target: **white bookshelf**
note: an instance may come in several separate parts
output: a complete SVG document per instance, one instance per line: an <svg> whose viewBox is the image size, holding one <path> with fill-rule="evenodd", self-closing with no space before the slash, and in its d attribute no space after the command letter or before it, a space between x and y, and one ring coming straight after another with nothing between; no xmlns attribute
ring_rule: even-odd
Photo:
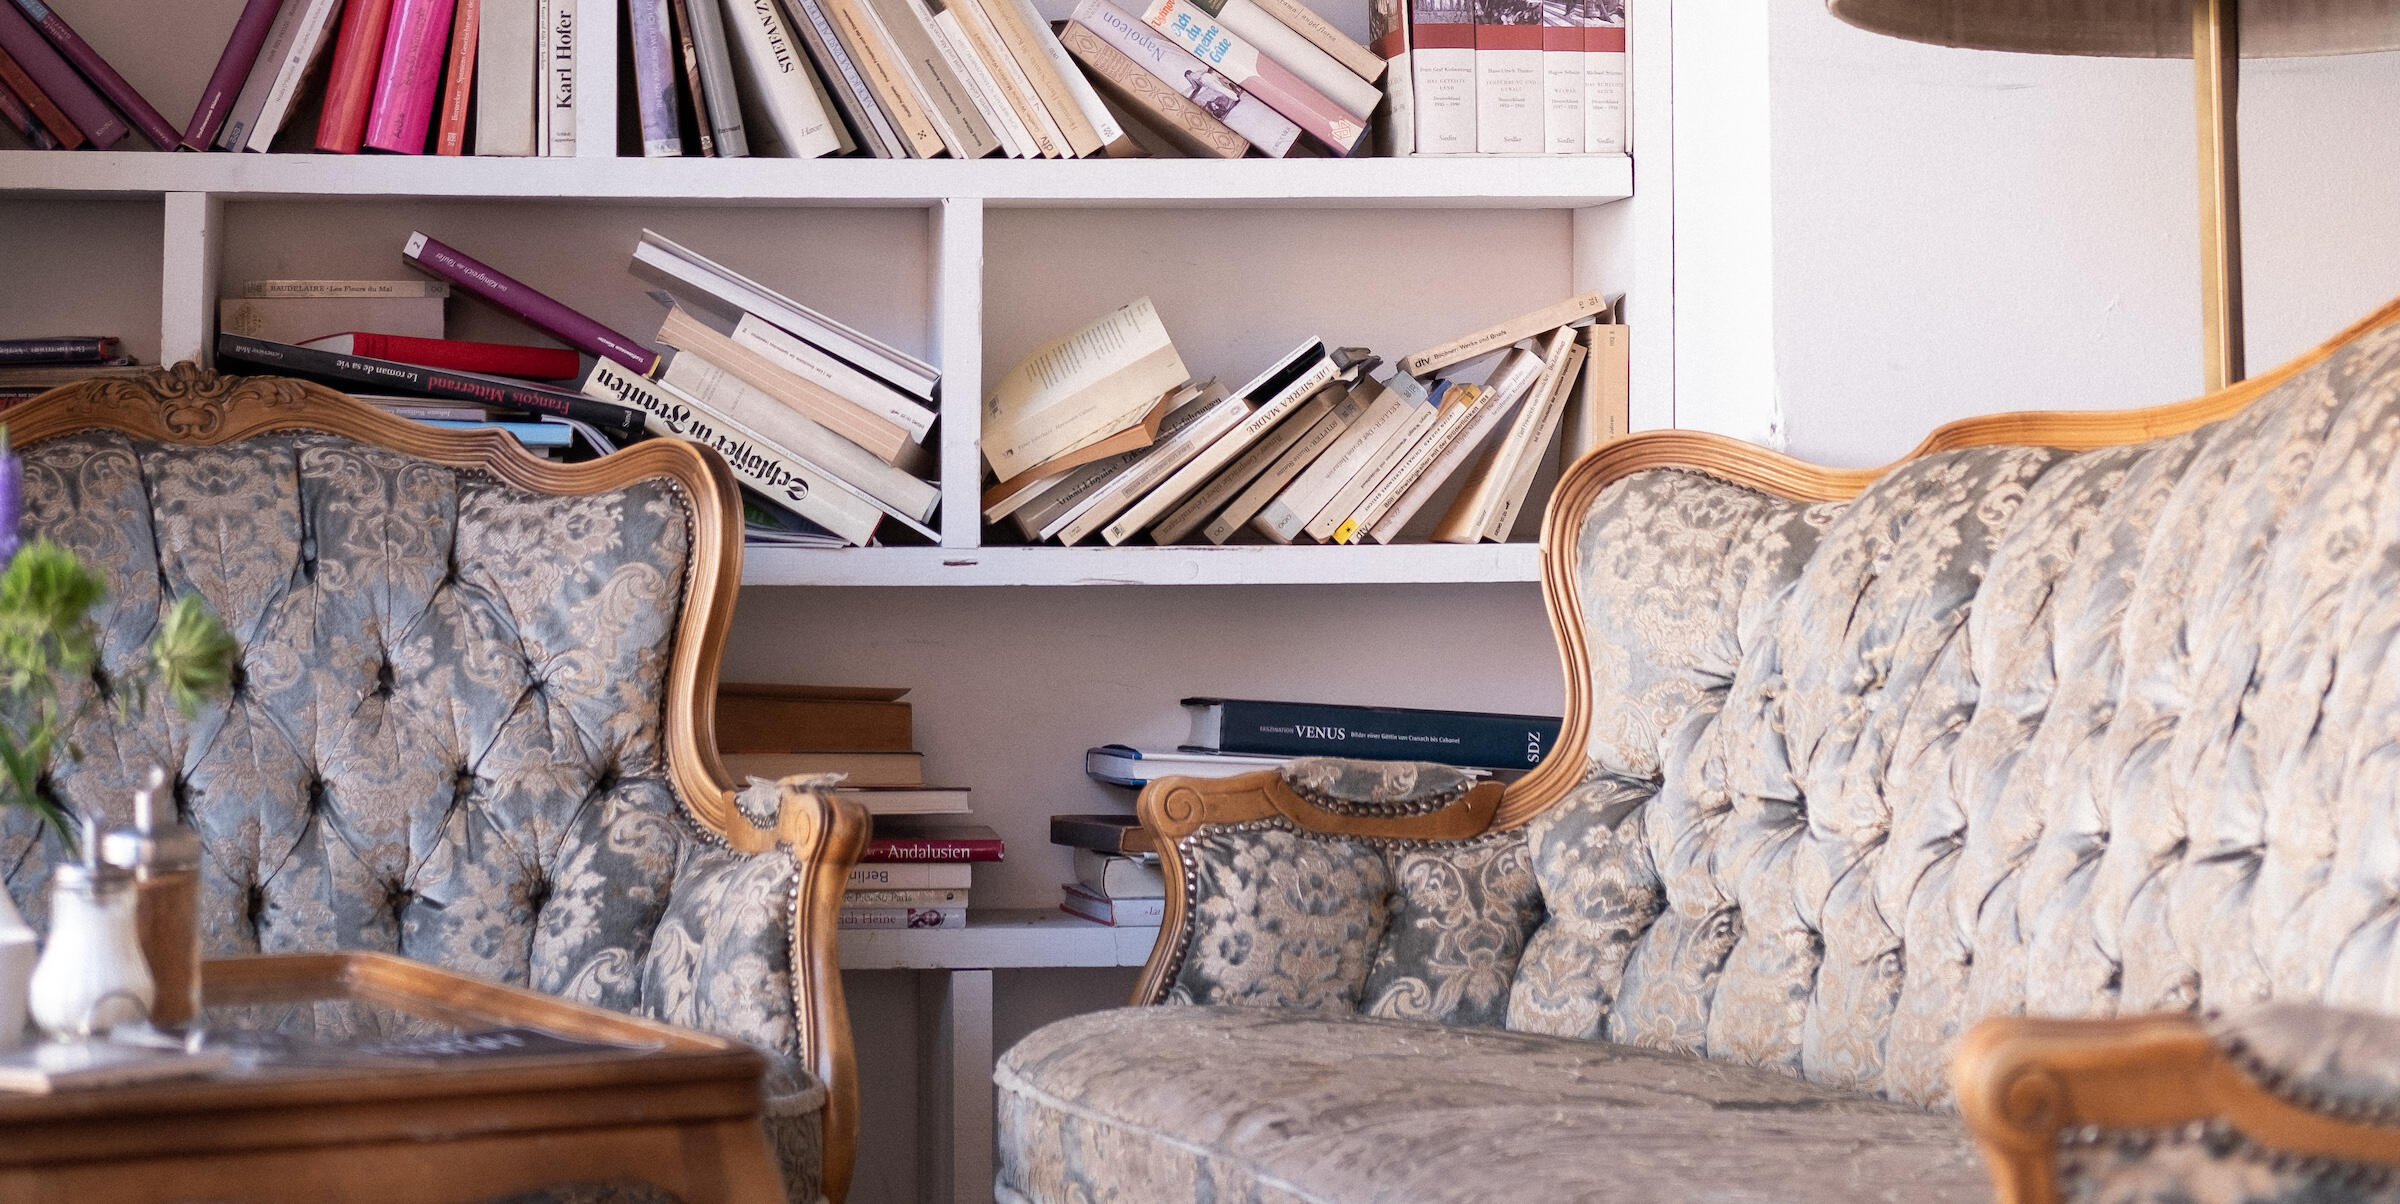
<svg viewBox="0 0 2400 1204"><path fill-rule="evenodd" d="M1309 334L1393 356L1588 288L1626 293L1633 338L1633 426L1672 427L1677 416L1671 0L1637 0L1631 51L1635 157L931 162L623 159L612 156L614 108L600 105L571 160L28 151L0 136L0 334L118 333L145 362L207 357L216 298L252 277L401 278L400 240L420 228L641 339L660 314L626 266L639 229L652 227L943 369L939 544L825 551L749 548L728 676L914 686L930 773L975 789L977 813L1009 841L1009 860L977 870L971 926L955 932L844 932L843 959L885 1010L908 1007L916 1086L873 1072L862 1166L925 1159L892 1196L863 1185L853 1200L988 1198L992 1035L1011 1031L1012 995L1073 968L1138 967L1155 930L1101 928L1053 911L1068 859L1046 843L1047 814L1122 805L1080 774L1084 745L1170 736L1174 697L1199 691L1527 711L1556 683L1538 603L1537 507L1507 544L1067 548L984 545L975 409L987 381L1043 341L1137 295L1153 295L1193 370L1238 380ZM60 10L173 121L189 113L242 0L182 0L169 34L145 0L58 0ZM584 94L611 95L618 5L585 2ZM1420 639L1455 651L1440 672L1360 670L1357 661ZM475 302L452 304L454 337L524 342L525 328ZM1323 0L1326 13L1357 35L1366 0ZM901 1058L886 1034L861 1039L862 1068ZM1471 647L1504 631L1514 652Z"/></svg>

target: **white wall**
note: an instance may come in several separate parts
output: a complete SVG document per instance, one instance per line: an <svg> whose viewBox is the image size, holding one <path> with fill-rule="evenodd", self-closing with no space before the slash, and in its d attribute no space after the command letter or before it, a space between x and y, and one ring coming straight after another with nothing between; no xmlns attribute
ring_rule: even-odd
<svg viewBox="0 0 2400 1204"><path fill-rule="evenodd" d="M1759 285L1772 293L1775 397L1748 404L1780 409L1793 455L1842 466L1880 463L1902 454L1938 423L1974 414L2022 408L2115 408L2176 400L2200 389L2193 108L2189 61L2083 59L1947 50L1865 33L1837 21L1812 0L1775 3L1770 41L1772 252ZM2247 63L2242 78L2249 365L2270 369L2400 292L2400 145L2387 119L2400 103L2400 54ZM1686 342L1680 360L1711 352Z"/></svg>

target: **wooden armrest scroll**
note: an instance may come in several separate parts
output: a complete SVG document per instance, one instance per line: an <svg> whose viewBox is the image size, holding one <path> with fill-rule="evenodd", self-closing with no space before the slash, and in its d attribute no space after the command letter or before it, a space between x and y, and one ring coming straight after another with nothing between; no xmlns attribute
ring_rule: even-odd
<svg viewBox="0 0 2400 1204"><path fill-rule="evenodd" d="M1951 1075L1961 1112L1992 1169L1998 1199L2005 1204L2055 1204L2060 1198L2056 1167L2061 1134L2087 1128L2108 1132L2167 1133L2198 1123L2219 1122L2264 1148L2296 1157L2400 1165L2400 1129L2349 1121L2284 1100L2241 1071L2212 1040L2198 1019L2182 1012L2104 1020L1990 1019L1969 1032L1952 1058Z"/></svg>
<svg viewBox="0 0 2400 1204"><path fill-rule="evenodd" d="M1183 952L1190 903L1188 873L1178 842L1203 827L1281 817L1303 831L1326 836L1421 841L1458 841L1489 831L1504 791L1498 782L1481 781L1439 809L1405 815L1370 815L1339 812L1316 805L1293 791L1275 770L1266 770L1222 779L1167 777L1145 787L1136 806L1143 824L1156 837L1166 884L1165 911L1159 933L1131 1000L1137 1007L1162 1000L1170 977Z"/></svg>

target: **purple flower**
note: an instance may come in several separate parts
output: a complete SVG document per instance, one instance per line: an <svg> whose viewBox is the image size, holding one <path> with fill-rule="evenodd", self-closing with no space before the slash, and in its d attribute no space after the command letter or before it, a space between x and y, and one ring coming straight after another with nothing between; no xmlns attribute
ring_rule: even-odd
<svg viewBox="0 0 2400 1204"><path fill-rule="evenodd" d="M0 425L0 564L4 564L13 558L20 544L21 494L20 463L9 444L5 427Z"/></svg>

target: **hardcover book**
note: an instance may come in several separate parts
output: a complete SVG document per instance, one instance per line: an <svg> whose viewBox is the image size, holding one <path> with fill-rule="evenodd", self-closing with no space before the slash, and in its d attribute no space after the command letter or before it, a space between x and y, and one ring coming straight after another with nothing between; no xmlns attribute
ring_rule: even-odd
<svg viewBox="0 0 2400 1204"><path fill-rule="evenodd" d="M859 862L996 862L1004 859L1005 845L997 832L987 825L963 824L954 821L917 816L886 816L874 818L873 832Z"/></svg>
<svg viewBox="0 0 2400 1204"><path fill-rule="evenodd" d="M423 154L445 62L444 50L453 12L453 0L396 0L387 25L383 56L362 144L368 148L403 154Z"/></svg>
<svg viewBox="0 0 2400 1204"><path fill-rule="evenodd" d="M476 63L476 49L481 23L480 13L482 0L456 0L439 105L436 113L434 151L438 155L459 156L465 152L464 136L471 104Z"/></svg>
<svg viewBox="0 0 2400 1204"><path fill-rule="evenodd" d="M635 98L641 149L644 157L677 157L684 152L678 125L676 94L679 74L676 69L677 51L670 20L668 0L627 0L627 31L634 69L631 83Z"/></svg>
<svg viewBox="0 0 2400 1204"><path fill-rule="evenodd" d="M363 139L393 0L345 0L328 80L322 103L315 145L318 150L340 153L357 153Z"/></svg>
<svg viewBox="0 0 2400 1204"><path fill-rule="evenodd" d="M1630 150L1625 102L1627 83L1627 21L1626 0L1582 0L1584 47L1584 150L1588 153L1622 153Z"/></svg>
<svg viewBox="0 0 2400 1204"><path fill-rule="evenodd" d="M1062 889L1061 911L1104 925L1154 927L1163 922L1165 899L1158 897L1134 898L1113 898L1097 895L1078 883L1064 885Z"/></svg>
<svg viewBox="0 0 2400 1204"><path fill-rule="evenodd" d="M845 751L837 752L723 753L720 759L728 773L737 777L756 777L777 780L797 775L840 774L842 786L923 786L922 754L915 752L877 752Z"/></svg>
<svg viewBox="0 0 2400 1204"><path fill-rule="evenodd" d="M1274 768L1288 759L1279 756L1233 753L1185 748L1173 751L1145 750L1126 745L1112 744L1087 749L1085 764L1087 776L1108 784L1140 788L1160 778L1172 776L1219 778Z"/></svg>
<svg viewBox="0 0 2400 1204"><path fill-rule="evenodd" d="M1584 0L1541 0L1542 30L1544 117L1544 151L1551 154L1583 154L1584 68Z"/></svg>
<svg viewBox="0 0 2400 1204"><path fill-rule="evenodd" d="M412 232L403 249L403 257L411 264L498 307L575 348L595 356L612 359L645 375L656 367L659 356L644 345L606 327L550 297L481 262L419 232Z"/></svg>
<svg viewBox="0 0 2400 1204"><path fill-rule="evenodd" d="M42 97L57 108L73 125L80 137L98 149L110 149L128 133L128 127L57 52L14 4L0 4L0 48ZM69 146L74 144L62 136L61 140Z"/></svg>
<svg viewBox="0 0 2400 1204"><path fill-rule="evenodd" d="M669 0L670 14L669 37L674 73L681 81L682 93L689 108L697 156L707 158L719 157L709 116L699 56L690 13L692 6L687 0ZM680 118L677 137L681 138Z"/></svg>
<svg viewBox="0 0 2400 1204"><path fill-rule="evenodd" d="M63 148L74 149L84 144L85 136L4 49L0 49L0 98L14 103L9 119L20 128L37 149Z"/></svg>
<svg viewBox="0 0 2400 1204"><path fill-rule="evenodd" d="M919 888L908 889L852 888L845 891L843 901L844 908L887 908L891 907L924 908L963 908L968 906L969 889Z"/></svg>
<svg viewBox="0 0 2400 1204"><path fill-rule="evenodd" d="M1545 103L1542 0L1476 0L1475 80L1476 149L1485 154L1533 154L1545 150Z"/></svg>
<svg viewBox="0 0 2400 1204"><path fill-rule="evenodd" d="M1413 77L1412 99L1416 117L1415 154L1460 154L1477 152L1479 146L1475 60L1477 0L1405 0L1410 6L1409 40Z"/></svg>
<svg viewBox="0 0 2400 1204"><path fill-rule="evenodd" d="M964 892L971 888L972 868L969 864L936 862L902 863L860 863L851 869L847 881L847 890L915 890L938 889Z"/></svg>
<svg viewBox="0 0 2400 1204"><path fill-rule="evenodd" d="M1159 898L1165 894L1165 880L1159 860L1154 856L1135 857L1078 848L1072 851L1076 880L1089 894L1108 899Z"/></svg>
<svg viewBox="0 0 2400 1204"><path fill-rule="evenodd" d="M784 753L827 752L910 753L913 749L912 706L902 700L906 689L808 686L726 682L717 687L714 726L716 741L721 753Z"/></svg>
<svg viewBox="0 0 2400 1204"><path fill-rule="evenodd" d="M14 0L17 6L69 63L161 150L175 150L179 138L173 126L44 0Z"/></svg>
<svg viewBox="0 0 2400 1204"><path fill-rule="evenodd" d="M838 914L837 927L851 929L958 929L966 926L966 909L962 907L917 908L913 907L845 907Z"/></svg>
<svg viewBox="0 0 2400 1204"><path fill-rule="evenodd" d="M319 350L221 333L215 342L217 356L267 368L281 374L315 378L340 386L462 401L569 418L614 432L640 430L645 418L639 410L578 394L536 387L521 382Z"/></svg>
<svg viewBox="0 0 2400 1204"><path fill-rule="evenodd" d="M475 154L489 156L533 156L542 150L536 136L537 56L540 41L536 0L483 0L477 37L477 65Z"/></svg>
<svg viewBox="0 0 2400 1204"><path fill-rule="evenodd" d="M343 354L358 355L432 367L534 380L569 380L582 375L581 358L570 349L431 338L417 338L376 332L354 331L305 341L304 346Z"/></svg>
<svg viewBox="0 0 2400 1204"><path fill-rule="evenodd" d="M728 11L737 93L753 106L744 124L752 154L814 159L841 151L845 140L823 104L795 34L776 0L736 0Z"/></svg>
<svg viewBox="0 0 2400 1204"><path fill-rule="evenodd" d="M1538 764L1558 739L1559 717L1426 709L1197 697L1182 700L1193 724L1189 742L1194 747L1289 757L1332 756L1377 760L1412 760L1491 769L1527 769Z"/></svg>
<svg viewBox="0 0 2400 1204"><path fill-rule="evenodd" d="M1122 855L1156 854L1158 850L1154 836L1141 825L1138 818L1129 814L1104 813L1100 814L1055 814L1050 817L1049 838L1052 844Z"/></svg>
<svg viewBox="0 0 2400 1204"><path fill-rule="evenodd" d="M1191 379L1149 297L1143 297L1037 349L1002 377L983 403L982 450L995 475L1005 480L1079 446L1105 438L1140 420L1162 395Z"/></svg>
<svg viewBox="0 0 2400 1204"><path fill-rule="evenodd" d="M285 0L248 0L236 21L216 67L205 86L191 120L184 133L181 143L182 148L200 152L210 148L263 46L272 25Z"/></svg>
<svg viewBox="0 0 2400 1204"><path fill-rule="evenodd" d="M1417 124L1410 24L1407 10L1408 0L1373 0L1368 9L1369 46L1383 64L1384 103L1374 124L1378 153L1388 157L1405 157L1417 153Z"/></svg>
<svg viewBox="0 0 2400 1204"><path fill-rule="evenodd" d="M689 11L689 35L706 99L705 118L718 157L746 157L749 153L733 71L732 54L724 30L726 15L719 0L688 0L679 13Z"/></svg>
<svg viewBox="0 0 2400 1204"><path fill-rule="evenodd" d="M119 358L120 339L112 336L52 336L0 339L0 364L36 364L103 363Z"/></svg>

